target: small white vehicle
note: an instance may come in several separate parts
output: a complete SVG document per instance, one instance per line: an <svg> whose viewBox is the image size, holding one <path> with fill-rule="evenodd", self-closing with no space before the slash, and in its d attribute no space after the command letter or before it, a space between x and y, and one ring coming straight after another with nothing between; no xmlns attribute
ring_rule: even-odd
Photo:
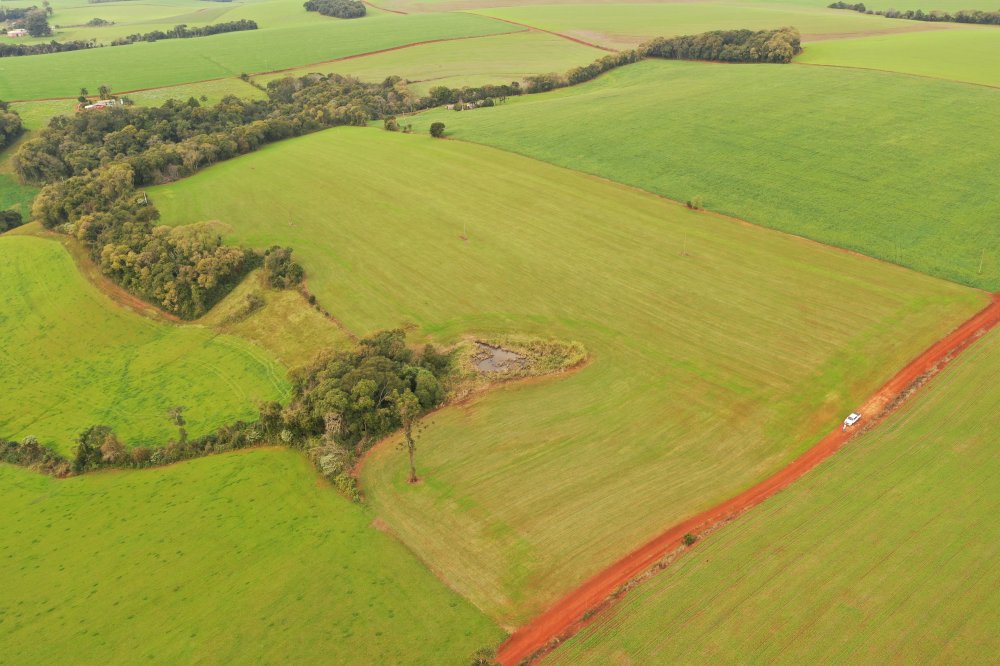
<svg viewBox="0 0 1000 666"><path fill-rule="evenodd" d="M843 423L843 429L845 430L850 427L857 423L861 418L861 414L856 412L852 412L848 417L846 417Z"/></svg>

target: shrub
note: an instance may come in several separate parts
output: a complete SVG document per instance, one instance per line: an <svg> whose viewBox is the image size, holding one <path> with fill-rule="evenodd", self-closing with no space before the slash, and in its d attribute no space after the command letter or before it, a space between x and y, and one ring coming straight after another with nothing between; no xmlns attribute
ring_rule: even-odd
<svg viewBox="0 0 1000 666"><path fill-rule="evenodd" d="M441 122L433 122L430 127L430 135L435 138L439 138L443 137L444 132L445 128L445 124Z"/></svg>

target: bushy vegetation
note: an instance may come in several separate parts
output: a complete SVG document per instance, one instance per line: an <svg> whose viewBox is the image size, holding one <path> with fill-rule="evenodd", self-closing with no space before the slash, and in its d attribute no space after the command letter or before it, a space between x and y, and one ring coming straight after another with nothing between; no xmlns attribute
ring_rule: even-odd
<svg viewBox="0 0 1000 666"><path fill-rule="evenodd" d="M79 40L64 42L53 41L46 43L30 44L0 43L0 58L37 55L81 50L97 47L96 40Z"/></svg>
<svg viewBox="0 0 1000 666"><path fill-rule="evenodd" d="M921 9L911 10L898 10L894 9L880 10L869 10L864 3L850 4L839 0L827 6L830 8L852 10L860 13L877 15L890 18L934 22L950 22L976 24L1000 25L1000 11L987 11L975 9L961 10L951 13L947 11L933 10L925 12Z"/></svg>
<svg viewBox="0 0 1000 666"><path fill-rule="evenodd" d="M116 39L111 42L112 46L126 45L138 42L152 42L169 39L177 39L201 37L227 33L259 29L255 21L247 19L241 19L233 21L216 23L198 27L190 28L185 25L178 25L168 31L157 30L145 33L137 33Z"/></svg>
<svg viewBox="0 0 1000 666"><path fill-rule="evenodd" d="M655 39L639 48L644 56L660 58L753 63L757 62L788 63L802 51L799 33L795 28L785 28L755 31L747 30L712 31L696 35Z"/></svg>
<svg viewBox="0 0 1000 666"><path fill-rule="evenodd" d="M323 15L328 16L345 19L363 17L366 13L366 8L363 2L359 0L307 0L304 4L306 11L317 12Z"/></svg>
<svg viewBox="0 0 1000 666"><path fill-rule="evenodd" d="M194 318L205 313L258 262L256 255L245 249L224 246L220 237L203 224L175 230L155 225L159 211L134 187L177 179L218 161L249 152L269 142L340 124L364 125L369 119L404 111L413 101L404 84L394 77L380 84L367 84L337 75L281 79L268 83L268 100L244 100L229 96L215 106L203 107L193 98L186 103L170 101L157 108L119 107L53 119L48 128L22 146L14 159L15 168L25 182L46 183L33 204L32 217L48 228L70 233L85 243L105 274L134 293L184 318ZM273 286L298 284L302 277L301 267L291 261L289 248L265 257L268 279Z"/></svg>
<svg viewBox="0 0 1000 666"><path fill-rule="evenodd" d="M23 217L19 211L9 209L0 211L0 234L22 225L24 221Z"/></svg>
<svg viewBox="0 0 1000 666"><path fill-rule="evenodd" d="M0 100L0 150L7 147L23 134L24 128L20 115L15 111L9 108L9 104Z"/></svg>

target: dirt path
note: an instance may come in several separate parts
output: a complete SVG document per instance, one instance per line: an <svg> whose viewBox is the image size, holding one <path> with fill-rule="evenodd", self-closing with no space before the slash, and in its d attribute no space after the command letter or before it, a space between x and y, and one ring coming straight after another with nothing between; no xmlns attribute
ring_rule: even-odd
<svg viewBox="0 0 1000 666"><path fill-rule="evenodd" d="M530 31L545 33L551 35L582 45L612 53L617 53L618 49L611 48L581 39L565 34L510 20L486 14L475 14L478 16L482 16L512 25L524 28Z"/></svg>
<svg viewBox="0 0 1000 666"><path fill-rule="evenodd" d="M379 11L397 14L402 15L406 15L409 13L404 11L385 8L372 3L365 0L365 4L374 9Z"/></svg>
<svg viewBox="0 0 1000 666"><path fill-rule="evenodd" d="M832 455L854 436L877 425L919 387L960 353L1000 322L1000 294L995 294L987 307L929 348L899 372L861 406L863 430L853 429L845 433L839 427L774 475L728 500L672 527L588 580L527 625L517 630L498 650L497 661L504 666L512 666L541 656L586 625L593 610L598 610L616 590L653 567L664 557L680 548L685 534L704 534L757 505L791 484Z"/></svg>

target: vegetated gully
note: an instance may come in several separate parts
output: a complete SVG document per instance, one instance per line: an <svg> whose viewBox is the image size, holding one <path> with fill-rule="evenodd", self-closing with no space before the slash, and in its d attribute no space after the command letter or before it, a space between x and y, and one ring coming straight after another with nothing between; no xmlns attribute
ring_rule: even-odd
<svg viewBox="0 0 1000 666"><path fill-rule="evenodd" d="M918 356L869 398L858 410L863 415L862 426L845 430L839 427L774 475L720 504L669 528L658 536L589 579L528 624L514 632L498 649L497 660L502 666L531 663L580 630L601 610L610 605L623 586L641 576L683 546L685 535L704 535L786 488L833 454L856 435L874 427L901 404L915 391L958 355L1000 322L1000 293L993 295L989 305Z"/></svg>

